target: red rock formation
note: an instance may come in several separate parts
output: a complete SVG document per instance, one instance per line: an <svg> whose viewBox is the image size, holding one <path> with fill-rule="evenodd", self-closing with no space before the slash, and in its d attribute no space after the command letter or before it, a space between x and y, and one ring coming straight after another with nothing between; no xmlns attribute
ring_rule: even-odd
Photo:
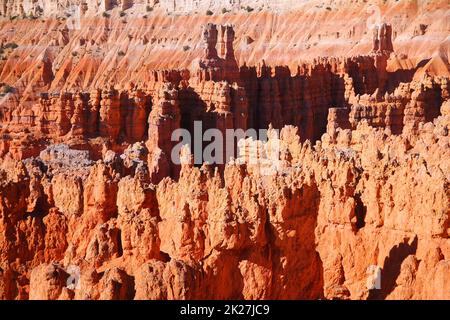
<svg viewBox="0 0 450 320"><path fill-rule="evenodd" d="M302 139L318 140L326 130L329 107L348 108L353 128L364 118L375 126L388 127L398 134L403 128L403 117L408 98L396 96L395 101L385 101L388 84L387 59L392 50L391 26L384 24L375 30L373 51L370 55L345 58L320 58L311 63L302 63L295 71L285 67L270 67L263 62L258 68L242 67L238 71L233 49L234 29L230 26L218 26L209 23L204 30L205 53L192 75L188 70L159 70L152 73L148 94L132 83L127 88L118 92L114 90L92 91L89 98L84 95L75 102L72 94L65 93L59 98L41 99L42 108L36 107L30 111L27 107L18 108L4 112L5 121L13 131L21 131L24 125L33 127L37 123L41 134L52 137L63 137L70 131L81 139L77 142L87 145L92 143L83 138L99 136L110 141L113 149L125 149L115 144L119 142L132 143L146 138L145 132L146 124L144 120L149 112L151 99L155 100L162 82L169 82L178 87L181 113L180 126L193 132L193 121L202 121L205 129L217 127L223 131L229 128L266 128L271 124L277 129L289 123L299 127ZM436 110L445 96L445 90L440 91L432 108ZM16 154L19 158L24 148L16 146ZM427 121L437 116L435 112L428 116ZM217 42L219 42L220 57L217 51ZM90 146L84 148L99 148ZM444 95L440 100L439 95Z"/></svg>
<svg viewBox="0 0 450 320"><path fill-rule="evenodd" d="M330 108L328 113L327 124L327 133L332 134L336 131L335 130L339 128L344 129L350 129L351 125L349 119L349 110L345 108Z"/></svg>
<svg viewBox="0 0 450 320"><path fill-rule="evenodd" d="M389 24L379 24L372 35L364 36L365 18L351 12L365 9L365 2L335 4L336 8L316 10L313 18L300 11L239 13L206 17L184 15L168 17L156 1L151 2L155 12L145 18L131 1L83 3L80 30L71 28L54 18L66 4L40 13L44 22L20 19L1 22L0 100L0 299L449 299L450 224L449 165L450 96L448 86L446 50L439 10L447 7L436 0L428 6L434 19L423 33L405 28L405 13L414 28L425 10L398 3L404 12L389 2L380 5ZM173 130L186 129L192 134L194 121L202 121L203 129L217 128L223 133L228 129L268 129L268 141L240 140L240 155L227 163L195 165L188 145L180 150L181 164L172 162ZM25 7L0 1L1 14L25 13ZM381 275L381 289L368 287L376 271ZM197 30L208 21L202 32L185 32L178 25ZM97 14L109 9L112 19ZM304 3L305 12L318 1ZM409 41L408 32L417 38L427 38ZM439 54L421 62L431 52ZM36 3L27 8L37 13ZM203 35L203 54L198 44ZM328 56L312 58L319 52ZM126 16L116 19L127 8Z"/></svg>
<svg viewBox="0 0 450 320"><path fill-rule="evenodd" d="M199 68L197 76L200 81L221 81L223 80L231 82L238 81L238 66L235 58L233 44L235 36L235 32L232 26L228 25L223 26L219 26L219 31L216 25L210 23L205 26L203 32L203 40L205 48L204 54L199 63ZM221 55L220 58L216 47L219 38L220 38L220 51Z"/></svg>
<svg viewBox="0 0 450 320"><path fill-rule="evenodd" d="M81 93L77 93L74 98L74 109L73 114L70 121L71 123L71 134L73 135L84 136L87 132L86 123L87 125L87 118L89 114L88 105L88 100L89 96L85 94Z"/></svg>
<svg viewBox="0 0 450 320"><path fill-rule="evenodd" d="M102 91L99 114L99 131L100 135L116 140L119 136L120 130L120 105L119 94L114 88L110 88Z"/></svg>
<svg viewBox="0 0 450 320"><path fill-rule="evenodd" d="M178 98L178 92L171 83L165 83L160 88L157 99L151 112L148 119L149 127L147 147L151 152L148 159L151 180L156 183L168 176L177 176L177 168L173 164L171 158L172 149L178 141L172 141L172 134L175 130L180 128L180 108Z"/></svg>
<svg viewBox="0 0 450 320"><path fill-rule="evenodd" d="M100 108L101 94L101 90L97 89L90 92L90 99L88 104L89 108L89 114L87 122L87 131L91 136L97 134L99 129L99 114Z"/></svg>
<svg viewBox="0 0 450 320"><path fill-rule="evenodd" d="M431 77L426 77L423 81L411 83L410 90L413 90L411 94L411 99L405 107L405 111L404 124L407 130L416 129L420 122L424 123L431 121L440 114L440 107L443 101L442 100L441 86Z"/></svg>
<svg viewBox="0 0 450 320"><path fill-rule="evenodd" d="M375 27L373 31L373 47L372 51L376 53L389 54L394 51L392 43L392 26L385 23Z"/></svg>
<svg viewBox="0 0 450 320"><path fill-rule="evenodd" d="M445 175L447 163L440 161L450 155L441 145L447 143L448 109L445 103L440 117L433 123L422 125L416 140L361 124L353 131L337 129L335 137L326 134L313 149L309 142L302 143L291 127L283 129L279 139L271 135L268 145L279 142L286 157L272 176L267 176L254 163L241 159L226 165L223 178L209 166L198 168L184 164L178 181L166 178L154 189L138 176L121 176L120 166L115 169L104 164L87 164L87 177L79 167L79 179L73 182L66 178L48 177L50 167L72 171L80 161L70 156L69 149L62 149L56 158L42 154L41 160L27 163L26 167L5 161L2 165L3 171L2 199L10 200L1 204L4 233L22 230L20 238L27 241L30 251L24 251L21 243L4 242L2 248L3 288L9 288L2 294L7 297L67 299L80 298L88 292L96 299L273 298L434 298L448 298L448 283L444 281L448 256L448 198ZM65 285L67 261L80 267L83 280L81 289L70 289ZM367 270L371 265L380 267L383 281L382 290L367 290ZM30 278L10 278L7 272L18 272L17 257L34 267ZM37 205L42 214L22 221L20 212L34 211ZM45 265L54 260L61 261L60 267ZM234 279L224 286L223 278ZM56 166L51 159L62 159ZM32 174L41 178L27 179ZM44 276L51 270L52 277Z"/></svg>
<svg viewBox="0 0 450 320"><path fill-rule="evenodd" d="M128 103L128 108L123 108L122 106L122 111L125 115L125 131L126 139L131 142L136 141L142 141L146 133L146 121L148 117L149 111L149 102L147 97L142 90L133 90L129 97Z"/></svg>

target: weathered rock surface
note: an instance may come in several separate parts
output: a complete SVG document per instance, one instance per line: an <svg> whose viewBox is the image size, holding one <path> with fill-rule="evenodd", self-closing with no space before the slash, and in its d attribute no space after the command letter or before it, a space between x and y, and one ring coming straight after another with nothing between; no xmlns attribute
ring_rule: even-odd
<svg viewBox="0 0 450 320"><path fill-rule="evenodd" d="M259 166L244 157L226 165L223 176L207 164L198 169L187 163L183 164L178 182L166 177L154 188L136 175L122 175L123 170L100 161L89 166L90 173L86 176L73 165L71 179L61 179L50 170L51 164L46 158L23 162L4 161L1 193L3 234L1 250L3 298L79 298L86 290L99 293L90 297L99 299L270 298L340 298L363 299L393 298L410 299L449 298L447 275L450 256L450 231L448 182L449 162L449 117L447 103L442 108L442 115L433 122L419 125L414 140L407 134L395 135L386 129L372 128L364 121L353 131L338 128L313 146L309 142L301 143L294 127L283 128L279 139L271 134L268 144L279 143L283 154L289 154L270 175ZM68 276L64 268L73 263L81 267L81 289L68 289L65 282ZM366 287L371 266L381 269L381 290L370 290ZM58 195L63 186L70 196ZM48 264L59 260L60 266ZM92 272L97 275L84 280Z"/></svg>
<svg viewBox="0 0 450 320"><path fill-rule="evenodd" d="M264 8L259 0L246 1L253 10L237 8L230 2L129 1L67 2L14 0L0 2L1 57L0 74L0 299L450 299L450 108L447 25L448 12L445 1L421 2L415 9L406 1L385 1L377 6L383 14L383 23L377 21L373 30L359 14L374 3L362 1L336 1L328 7L317 1L272 1ZM204 129L269 129L267 142L250 138L239 140L240 154L224 164L195 163L189 147L180 148L181 164L174 163L172 133L178 128L194 134L194 121L200 121ZM71 8L80 14L80 20L63 19ZM212 16L192 12L212 9Z"/></svg>

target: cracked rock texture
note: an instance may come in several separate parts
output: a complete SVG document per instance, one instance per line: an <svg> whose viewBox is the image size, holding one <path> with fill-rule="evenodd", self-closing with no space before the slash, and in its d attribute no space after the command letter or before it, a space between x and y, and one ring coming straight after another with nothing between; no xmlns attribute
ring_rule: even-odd
<svg viewBox="0 0 450 320"><path fill-rule="evenodd" d="M243 8L230 1L84 1L50 1L0 0L0 299L450 299L450 123L448 1L269 1L241 1ZM195 164L191 148L180 147L180 163L172 162L172 134L177 128L194 134L194 121L201 121L203 129L269 129L267 142L244 137L237 143L241 152L224 164ZM380 9L381 22L369 26L367 9Z"/></svg>

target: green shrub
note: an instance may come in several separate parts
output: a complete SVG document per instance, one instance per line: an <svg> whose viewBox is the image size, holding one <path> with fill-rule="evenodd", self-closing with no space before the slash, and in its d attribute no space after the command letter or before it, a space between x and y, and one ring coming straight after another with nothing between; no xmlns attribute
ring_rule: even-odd
<svg viewBox="0 0 450 320"><path fill-rule="evenodd" d="M110 16L110 14L106 12L103 12L102 15L104 18L109 18Z"/></svg>
<svg viewBox="0 0 450 320"><path fill-rule="evenodd" d="M2 89L2 93L5 94L12 93L14 90L15 89L11 86L7 84L5 84Z"/></svg>
<svg viewBox="0 0 450 320"><path fill-rule="evenodd" d="M211 16L214 14L211 10L207 10L206 13L206 15Z"/></svg>
<svg viewBox="0 0 450 320"><path fill-rule="evenodd" d="M8 43L3 47L6 49L15 49L19 46L15 43L13 41L12 43Z"/></svg>

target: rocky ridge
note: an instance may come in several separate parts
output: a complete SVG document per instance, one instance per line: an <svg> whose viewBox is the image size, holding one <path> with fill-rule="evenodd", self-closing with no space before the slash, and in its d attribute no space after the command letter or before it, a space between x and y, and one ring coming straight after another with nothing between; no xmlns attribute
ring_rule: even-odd
<svg viewBox="0 0 450 320"><path fill-rule="evenodd" d="M277 59L255 50L246 55L239 44L247 28L222 21L242 18L239 8L207 20L192 16L191 8L167 8L162 2L100 2L108 13L122 18L125 23L90 13L90 1L84 19L93 23L78 30L55 27L60 8L40 12L38 0L31 5L41 18L30 21L18 18L0 22L1 28L13 28L1 43L6 58L0 62L0 80L15 84L5 92L0 109L0 299L450 299L450 245L449 142L450 110L445 42L440 43L439 54L418 62L401 56L406 42L412 49L414 40L401 40L404 30L386 22L368 31L367 48L356 54L321 57L288 65L276 64ZM224 165L195 165L190 148L181 148L181 165L171 163L171 135L176 128L194 132L193 121L201 121L204 129L269 129L268 141L240 140L241 154ZM191 19L202 26L193 38L202 43L201 49L180 48L180 41L162 54L159 50L171 41L127 28L126 15L140 14L145 5L164 23L170 13L181 14L173 20ZM157 51L158 65L152 62L133 73L132 51L117 48L111 41L126 32L129 44L136 41ZM35 68L17 62L40 47L37 33L23 38L20 30L42 19L53 40L53 49L45 48ZM289 13L272 9L243 15L252 19L281 14L288 21ZM4 1L0 13L11 15L27 2ZM433 25L416 29L417 38L433 32ZM382 7L388 17L396 6L387 1ZM432 14L443 18L438 2L434 2ZM380 275L381 288L373 288L373 275ZM101 64L113 57L111 74ZM187 59L175 62L174 57L187 54ZM18 49L9 41L21 38ZM348 10L338 6L324 11ZM257 37L247 35L247 44ZM423 6L415 12L419 20ZM75 43L81 50L71 51Z"/></svg>
<svg viewBox="0 0 450 320"><path fill-rule="evenodd" d="M36 159L18 162L5 159L2 163L2 235L2 298L79 299L182 299L186 298L307 299L325 298L332 299L390 298L413 299L448 298L449 284L448 280L450 249L448 166L449 148L448 130L450 121L447 102L442 108L442 116L418 127L419 135L393 135L389 130L372 128L364 120L355 130L339 129L326 133L313 147L309 141L301 143L295 127L285 127L280 134L282 153L286 155L275 175L262 175L259 166L240 158L226 165L223 176L210 166L194 167L189 160L183 163L178 181L166 177L155 187L138 164L144 162L127 151L125 157L109 156L95 162L75 160L64 147L57 153L48 150ZM380 266L383 284L382 290L367 290L367 270L370 265ZM66 287L68 264L81 267L80 289L72 290ZM222 278L230 279L224 287Z"/></svg>

